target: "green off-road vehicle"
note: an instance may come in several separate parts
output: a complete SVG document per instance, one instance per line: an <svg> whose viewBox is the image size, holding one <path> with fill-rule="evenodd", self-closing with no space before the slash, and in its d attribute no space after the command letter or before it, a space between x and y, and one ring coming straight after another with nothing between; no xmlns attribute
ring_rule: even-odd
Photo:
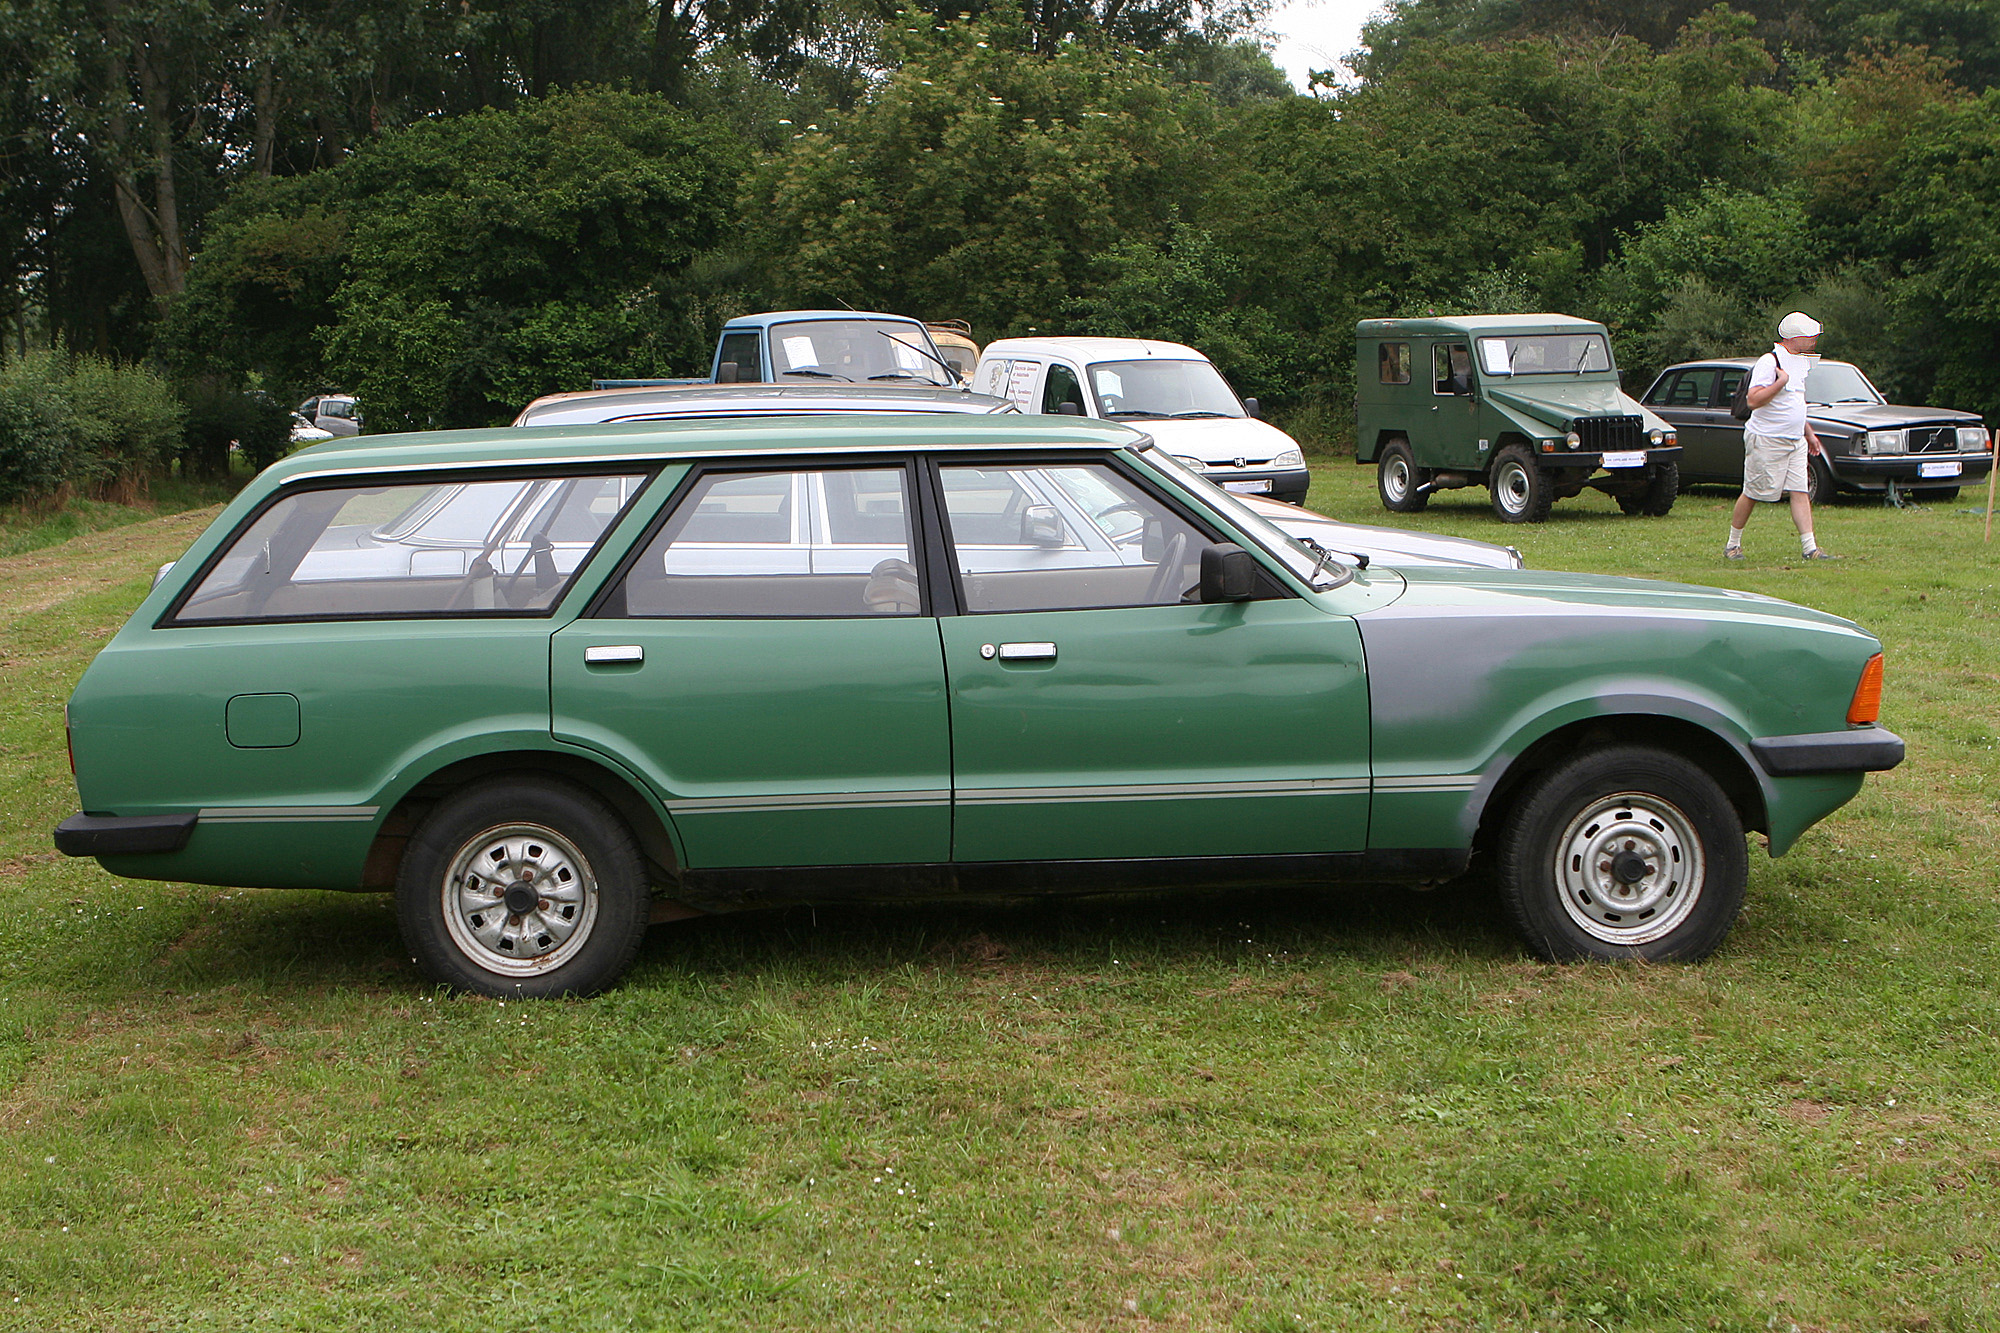
<svg viewBox="0 0 2000 1333"><path fill-rule="evenodd" d="M1626 514L1666 515L1677 496L1679 444L1673 427L1622 392L1604 325L1562 315L1532 314L1362 320L1357 325L1357 459L1376 465L1383 506L1394 512L1419 512L1435 491L1485 484L1497 515L1506 522L1542 522L1555 499L1574 497L1589 486L1614 496Z"/></svg>

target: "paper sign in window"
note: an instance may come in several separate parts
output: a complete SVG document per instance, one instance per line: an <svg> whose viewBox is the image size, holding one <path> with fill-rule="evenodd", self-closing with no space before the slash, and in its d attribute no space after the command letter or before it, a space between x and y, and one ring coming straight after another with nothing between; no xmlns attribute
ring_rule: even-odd
<svg viewBox="0 0 2000 1333"><path fill-rule="evenodd" d="M782 339L783 348L789 365L794 368L805 367L817 367L818 360L811 338L807 336L787 336Z"/></svg>

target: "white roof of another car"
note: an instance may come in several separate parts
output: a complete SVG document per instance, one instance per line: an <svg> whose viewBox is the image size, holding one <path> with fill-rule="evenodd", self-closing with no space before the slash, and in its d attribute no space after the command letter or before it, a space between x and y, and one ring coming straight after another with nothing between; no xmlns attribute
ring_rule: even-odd
<svg viewBox="0 0 2000 1333"><path fill-rule="evenodd" d="M1201 352L1182 344L1157 340L1114 337L1028 337L1001 339L987 345L984 354L990 356L1050 356L1061 355L1087 362L1134 360L1153 358L1173 360L1208 360Z"/></svg>

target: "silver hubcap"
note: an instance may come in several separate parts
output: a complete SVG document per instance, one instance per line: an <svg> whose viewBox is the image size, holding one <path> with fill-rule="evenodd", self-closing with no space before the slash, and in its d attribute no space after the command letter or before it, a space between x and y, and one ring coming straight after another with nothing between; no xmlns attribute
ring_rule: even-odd
<svg viewBox="0 0 2000 1333"><path fill-rule="evenodd" d="M1502 466L1495 493L1508 513L1519 513L1524 511L1529 501L1531 484L1525 470L1518 464L1511 462Z"/></svg>
<svg viewBox="0 0 2000 1333"><path fill-rule="evenodd" d="M1557 880L1563 905L1573 923L1598 941L1634 947L1660 939L1682 924L1697 904L1705 878L1701 842L1686 814L1658 795L1626 791L1591 803L1569 823L1558 843Z"/></svg>
<svg viewBox="0 0 2000 1333"><path fill-rule="evenodd" d="M1400 501L1406 498L1411 488L1411 479L1408 464L1402 456L1398 455L1388 460L1383 470L1383 490L1390 500Z"/></svg>
<svg viewBox="0 0 2000 1333"><path fill-rule="evenodd" d="M476 966L502 975L521 976L546 972L571 958L588 941L599 905L594 877L585 858L571 842L547 827L524 823L498 826L468 839L452 862L441 886L443 914L453 942Z"/></svg>

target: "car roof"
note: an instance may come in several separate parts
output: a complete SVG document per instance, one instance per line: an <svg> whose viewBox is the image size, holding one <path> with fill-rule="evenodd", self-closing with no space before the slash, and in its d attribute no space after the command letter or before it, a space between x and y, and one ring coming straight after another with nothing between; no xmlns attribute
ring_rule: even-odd
<svg viewBox="0 0 2000 1333"><path fill-rule="evenodd" d="M468 430L343 437L304 448L268 468L264 476L274 486L325 475L517 464L597 464L738 454L895 453L917 450L1100 450L1134 446L1149 437L1127 426L1083 417L926 413L717 418L529 428L499 427Z"/></svg>
<svg viewBox="0 0 2000 1333"><path fill-rule="evenodd" d="M837 412L883 413L902 412L979 414L1014 410L1009 400L946 386L751 384L738 383L621 388L546 395L528 404L514 422L516 426L593 424L633 417L711 417L741 415L815 414Z"/></svg>
<svg viewBox="0 0 2000 1333"><path fill-rule="evenodd" d="M1706 358L1669 365L1662 370L1661 375L1676 370L1692 368L1746 368L1754 365L1764 354L1755 356ZM1853 367L1853 363L1837 359L1823 358L1820 363L1843 365Z"/></svg>
<svg viewBox="0 0 2000 1333"><path fill-rule="evenodd" d="M1084 361L1131 360L1151 357L1178 360L1209 360L1202 353L1186 345L1167 341L1119 337L1051 336L1001 339L987 345L985 355L1067 355Z"/></svg>
<svg viewBox="0 0 2000 1333"><path fill-rule="evenodd" d="M910 316L889 313L847 310L788 310L786 311L762 312L733 318L724 325L725 331L764 327L775 323L814 320L877 321L899 322L926 327L922 321Z"/></svg>
<svg viewBox="0 0 2000 1333"><path fill-rule="evenodd" d="M1604 331L1604 326L1598 322L1560 314L1536 313L1532 314L1441 316L1360 320L1356 327L1357 337L1378 337L1396 334L1411 335L1441 335L1554 333L1569 334L1581 331Z"/></svg>

